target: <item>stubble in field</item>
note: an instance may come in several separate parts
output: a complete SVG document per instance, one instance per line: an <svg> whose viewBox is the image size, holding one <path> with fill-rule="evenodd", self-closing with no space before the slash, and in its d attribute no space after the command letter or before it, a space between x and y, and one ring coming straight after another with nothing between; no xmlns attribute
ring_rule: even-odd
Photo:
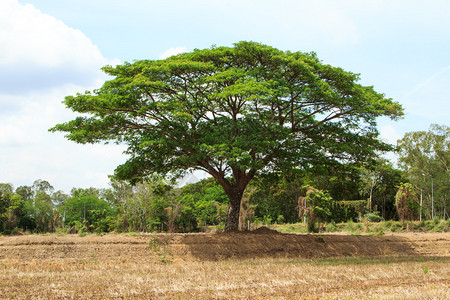
<svg viewBox="0 0 450 300"><path fill-rule="evenodd" d="M315 299L319 298L342 299L450 299L450 257L445 253L440 256L413 255L366 258L350 257L311 259L296 257L271 257L269 253L265 258L224 258L217 260L203 260L187 255L181 255L186 249L181 244L171 249L175 254L172 262L165 262L148 247L149 236L136 237L94 237L34 238L0 241L0 298L49 299L54 298L89 299L139 298L194 299L220 298L227 299ZM438 250L440 254L448 243L447 235L435 239L436 244L441 243ZM419 243L417 238L413 249L423 249L429 252L435 249ZM208 236L199 236L202 241L215 238Z"/></svg>

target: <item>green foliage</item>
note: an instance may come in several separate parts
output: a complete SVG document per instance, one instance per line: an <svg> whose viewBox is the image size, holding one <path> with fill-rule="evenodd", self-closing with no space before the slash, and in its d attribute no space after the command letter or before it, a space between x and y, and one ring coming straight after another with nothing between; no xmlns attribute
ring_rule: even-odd
<svg viewBox="0 0 450 300"><path fill-rule="evenodd" d="M93 196L98 197L100 196L100 192L98 189L91 187L89 188L72 188L71 193L71 197L79 198L89 196Z"/></svg>
<svg viewBox="0 0 450 300"><path fill-rule="evenodd" d="M40 179L36 180L35 180L31 188L34 192L36 195L39 191L40 192L44 194L50 195L54 192L54 188L48 181Z"/></svg>
<svg viewBox="0 0 450 300"><path fill-rule="evenodd" d="M325 229L326 232L336 232L338 229L335 222L334 221L330 221L332 222L328 223Z"/></svg>
<svg viewBox="0 0 450 300"><path fill-rule="evenodd" d="M64 205L60 208L61 212L65 217L65 221L68 226L75 226L77 232L79 232L83 225L85 227L85 231L94 231L98 232L102 231L107 232L112 229L114 211L106 201L98 198L97 196L91 195L92 196L76 197L72 197L67 200Z"/></svg>
<svg viewBox="0 0 450 300"><path fill-rule="evenodd" d="M441 220L438 218L434 218L430 223L432 224L431 231L436 232L443 232L449 229L450 225L449 227L450 223L449 220L445 221L446 220Z"/></svg>
<svg viewBox="0 0 450 300"><path fill-rule="evenodd" d="M351 220L349 220L344 227L345 231L347 231L351 233L359 233L362 227L360 223L356 223Z"/></svg>
<svg viewBox="0 0 450 300"><path fill-rule="evenodd" d="M335 221L339 222L343 222L349 220L357 221L359 215L363 213L367 204L367 200L353 200L349 201L345 200L343 201L333 201L331 208L331 213Z"/></svg>
<svg viewBox="0 0 450 300"><path fill-rule="evenodd" d="M370 222L382 222L383 220L383 218L379 216L379 212L373 211L375 212L367 213L362 217Z"/></svg>
<svg viewBox="0 0 450 300"><path fill-rule="evenodd" d="M303 214L306 215L308 231L311 232L318 232L321 224L327 220L331 215L331 211L332 199L330 195L324 191L318 190L308 185L306 195L303 199L305 205L299 202L299 207L307 207L303 210Z"/></svg>
<svg viewBox="0 0 450 300"><path fill-rule="evenodd" d="M171 193L169 188L167 188L167 184L158 178L139 183L133 186L125 182L121 182L116 180L111 181L112 188L111 192L107 195L109 202L113 204L120 213L114 225L115 230L122 232L125 231L140 231L138 232L163 230L168 228L169 220L166 209L172 205L171 198Z"/></svg>
<svg viewBox="0 0 450 300"><path fill-rule="evenodd" d="M71 231L73 231L73 233L77 233L80 236L85 236L87 233L88 229L86 225L87 224L86 222L74 221L72 222L71 223L71 227L72 225Z"/></svg>
<svg viewBox="0 0 450 300"><path fill-rule="evenodd" d="M253 183L254 191L250 197L249 202L254 208L254 216L262 219L266 216L278 222L279 218L283 218L283 222L293 223L299 221L298 210L298 200L300 195L304 194L304 179L302 174L286 173L279 176L264 176L258 179Z"/></svg>
<svg viewBox="0 0 450 300"><path fill-rule="evenodd" d="M359 234L374 235L383 235L389 232L404 232L408 230L402 226L402 222L389 220L390 221L376 222L364 222L362 223L350 221L343 223L335 224L333 221L329 222L325 228L325 232L345 232L349 234L354 234L361 235ZM426 220L421 222L412 222L415 231L422 232L450 232L450 220L440 220L436 223L431 220ZM302 233L307 232L306 227L304 223L297 223L295 224L290 224L274 225L276 230L285 233Z"/></svg>
<svg viewBox="0 0 450 300"><path fill-rule="evenodd" d="M445 212L449 212L450 202L450 171L450 126L432 124L428 131L407 132L404 137L398 141L397 145L399 156L399 161L401 168L407 172L409 182L419 191L423 191L423 198L425 217L432 218L431 207L432 194L434 194L434 210L438 216L443 216Z"/></svg>
<svg viewBox="0 0 450 300"><path fill-rule="evenodd" d="M272 218L269 218L271 217L265 215L262 220L262 224L266 226L271 225L272 223Z"/></svg>
<svg viewBox="0 0 450 300"><path fill-rule="evenodd" d="M44 232L53 231L54 224L53 223L54 217L53 204L50 197L47 193L42 190L38 190L36 193L33 204L31 207L33 216L34 216L34 220L36 224L36 230L39 232Z"/></svg>
<svg viewBox="0 0 450 300"><path fill-rule="evenodd" d="M283 215L278 215L277 219L277 223L280 224L284 223L285 219Z"/></svg>
<svg viewBox="0 0 450 300"><path fill-rule="evenodd" d="M381 223L386 227L386 231L397 232L402 230L403 228L402 224L398 223L400 222L396 222L394 221L391 220L387 221Z"/></svg>
<svg viewBox="0 0 450 300"><path fill-rule="evenodd" d="M213 178L208 178L197 183L184 186L181 190L177 200L184 206L180 218L180 224L184 230L197 230L200 223L202 226L215 225L226 222L226 211L228 203L228 198L223 189Z"/></svg>
<svg viewBox="0 0 450 300"><path fill-rule="evenodd" d="M5 224L8 218L8 210L11 203L12 190L12 186L13 185L1 183L3 184L0 184L0 232L4 232L8 229L6 224Z"/></svg>

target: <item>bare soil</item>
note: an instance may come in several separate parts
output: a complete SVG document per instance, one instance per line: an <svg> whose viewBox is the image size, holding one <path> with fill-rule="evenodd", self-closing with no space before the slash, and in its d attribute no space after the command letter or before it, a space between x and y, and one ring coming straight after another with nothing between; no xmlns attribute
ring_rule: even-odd
<svg viewBox="0 0 450 300"><path fill-rule="evenodd" d="M101 259L140 259L151 256L154 252L148 246L150 240L155 240L168 245L168 250L176 260L219 260L233 258L278 258L282 257L315 259L320 258L345 257L413 256L443 256L450 257L450 233L393 233L380 236L329 234L283 234L265 227L251 232L235 232L216 234L143 234L132 236L116 234L110 234L101 236L93 235L82 237L75 235L36 235L4 236L0 237L0 259L13 258L25 261L40 259L78 259L94 257Z"/></svg>
<svg viewBox="0 0 450 300"><path fill-rule="evenodd" d="M0 236L0 298L36 299L55 298L87 299L112 298L206 298L241 298L245 299L286 298L384 298L394 299L409 298L449 299L450 295L450 233L417 233L387 234L382 236L328 234L282 234L264 227L252 232L236 232L217 234L142 234L133 236L110 234L102 236L50 235ZM324 265L315 263L335 257L338 262ZM377 259L372 263L372 259L359 261L363 257Z"/></svg>

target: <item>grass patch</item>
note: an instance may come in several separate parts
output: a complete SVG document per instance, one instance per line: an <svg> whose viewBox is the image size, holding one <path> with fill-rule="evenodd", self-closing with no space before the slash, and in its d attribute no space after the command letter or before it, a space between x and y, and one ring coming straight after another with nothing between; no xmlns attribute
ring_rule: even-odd
<svg viewBox="0 0 450 300"><path fill-rule="evenodd" d="M450 232L450 220L441 220L436 218L433 220L425 220L421 222L418 221L410 222L408 228L405 223L405 229L401 222L391 220L379 222L369 222L368 220L364 220L364 222L357 222L349 221L345 223L339 223L337 224L333 221L329 223L324 227L324 231L328 233L337 232L345 232L351 235L358 235L362 234L377 235L381 236L388 232L406 232L410 231L425 232ZM303 223L297 223L293 224L280 224L272 225L272 228L283 233L307 233L307 226Z"/></svg>
<svg viewBox="0 0 450 300"><path fill-rule="evenodd" d="M173 255L168 247L167 243L166 241L162 241L156 238L152 238L149 242L148 246L160 259L161 262L165 263L169 263L173 262Z"/></svg>
<svg viewBox="0 0 450 300"><path fill-rule="evenodd" d="M394 256L392 257L357 257L335 258L315 259L310 261L311 264L322 265L360 265L387 264L387 265L395 263L395 264L402 263L421 263L425 262L446 263L450 262L450 258L446 257L438 257L416 256L413 257L409 256Z"/></svg>

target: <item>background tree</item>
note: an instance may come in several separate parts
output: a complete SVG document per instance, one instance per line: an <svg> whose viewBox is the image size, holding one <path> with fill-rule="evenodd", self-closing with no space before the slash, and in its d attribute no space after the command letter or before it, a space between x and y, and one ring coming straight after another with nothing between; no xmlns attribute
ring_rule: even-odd
<svg viewBox="0 0 450 300"><path fill-rule="evenodd" d="M43 192L48 195L50 195L54 192L54 188L48 181L40 179L36 180L35 180L31 188L34 193Z"/></svg>
<svg viewBox="0 0 450 300"><path fill-rule="evenodd" d="M36 223L34 219L34 212L33 208L34 204L34 193L31 186L19 186L14 192L19 196L21 200L15 202L13 210L18 219L17 227L21 228L23 231L32 230L36 229Z"/></svg>
<svg viewBox="0 0 450 300"><path fill-rule="evenodd" d="M362 187L363 191L368 192L369 194L368 208L369 212L372 212L373 204L373 196L375 187L379 184L381 180L381 176L377 169L367 169L365 168L361 170L362 180Z"/></svg>
<svg viewBox="0 0 450 300"><path fill-rule="evenodd" d="M399 217L402 222L404 228L405 220L413 221L418 214L419 209L419 205L417 197L414 192L414 189L410 183L404 183L399 189L396 195L396 207Z"/></svg>
<svg viewBox="0 0 450 300"><path fill-rule="evenodd" d="M71 197L79 197L92 196L99 197L101 193L99 189L92 187L88 187L90 188L72 188L70 193Z"/></svg>
<svg viewBox="0 0 450 300"><path fill-rule="evenodd" d="M294 223L299 221L298 210L298 200L300 196L304 195L305 176L299 172L287 172L283 174L263 176L259 177L252 185L255 189L250 198L249 199L249 205L252 206L256 217L260 219L268 219L276 221L276 220L281 219L285 222Z"/></svg>
<svg viewBox="0 0 450 300"><path fill-rule="evenodd" d="M37 190L31 207L29 207L30 212L33 219L36 224L36 230L40 232L49 232L54 230L54 226L55 224L54 219L55 215L54 206L51 199L51 196L47 194L44 190Z"/></svg>
<svg viewBox="0 0 450 300"><path fill-rule="evenodd" d="M222 187L212 178L207 178L196 183L184 186L180 190L178 200L183 207L179 221L183 231L193 231L201 229L202 226L217 225L225 221L226 217L226 208L228 204L228 199Z"/></svg>
<svg viewBox="0 0 450 300"><path fill-rule="evenodd" d="M107 201L100 199L95 195L88 195L79 197L75 196L68 198L64 204L60 209L64 215L67 226L85 226L86 230L92 231L107 232L114 226L112 217L115 213Z"/></svg>
<svg viewBox="0 0 450 300"><path fill-rule="evenodd" d="M8 229L7 223L8 217L8 210L11 204L11 199L13 191L13 187L12 184L6 183L0 183L0 232L5 232L6 229Z"/></svg>
<svg viewBox="0 0 450 300"><path fill-rule="evenodd" d="M378 175L379 179L377 184L374 188L373 193L373 205L376 206L378 211L381 211L381 217L384 219L392 219L396 218L395 201L395 196L398 190L399 186L407 181L404 172L393 167L391 163L385 160L380 160L375 169Z"/></svg>
<svg viewBox="0 0 450 300"><path fill-rule="evenodd" d="M34 197L34 193L31 186L18 186L20 187L16 188L15 193L20 195L24 201L28 201L32 199Z"/></svg>
<svg viewBox="0 0 450 300"><path fill-rule="evenodd" d="M216 179L230 199L225 230L238 230L241 199L248 184L254 177L262 173L281 172L294 168L307 168L319 164L330 164L366 162L376 157L376 151L390 150L390 146L377 139L376 118L380 116L398 117L402 115L401 106L368 87L358 84L359 75L321 63L314 53L289 52L252 42L240 42L231 47L222 47L193 51L157 61L144 60L102 69L113 78L96 91L66 97L64 102L68 108L85 115L63 124L59 124L50 130L67 132L67 139L80 143L92 143L114 141L128 145L129 160L115 170L115 174L119 179L137 180L155 174L179 176L184 171L203 170Z"/></svg>
<svg viewBox="0 0 450 300"><path fill-rule="evenodd" d="M434 209L437 215L442 217L449 211L450 203L450 127L443 125L439 125L433 124L428 131L421 131L406 133L404 137L397 143L400 167L407 172L407 176L411 184L418 190L422 190L426 196L425 206L429 219L431 216L431 197L433 191L434 197Z"/></svg>
<svg viewBox="0 0 450 300"><path fill-rule="evenodd" d="M39 179L34 182L32 186L19 186L14 193L12 184L0 184L0 217L3 224L3 229L7 232L11 232L18 229L43 232L53 231L56 223L54 205L51 196L54 190L50 183L44 180Z"/></svg>
<svg viewBox="0 0 450 300"><path fill-rule="evenodd" d="M172 185L157 177L154 177L145 181L132 185L126 182L112 178L111 183L112 189L108 192L103 193L110 204L116 209L118 213L116 225L116 230L121 231L145 231L170 230L176 231L177 223L179 214L182 207L174 193Z"/></svg>
<svg viewBox="0 0 450 300"><path fill-rule="evenodd" d="M59 206L63 206L69 197L70 196L64 193L64 192L59 190L59 191L54 192L51 196L51 199L54 204L54 205Z"/></svg>

